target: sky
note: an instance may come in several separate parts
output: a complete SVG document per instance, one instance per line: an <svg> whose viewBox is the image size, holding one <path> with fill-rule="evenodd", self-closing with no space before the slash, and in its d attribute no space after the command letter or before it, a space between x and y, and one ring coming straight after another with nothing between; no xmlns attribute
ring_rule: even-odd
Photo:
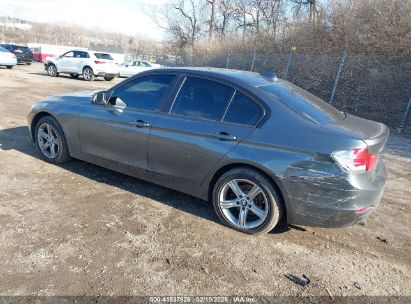
<svg viewBox="0 0 411 304"><path fill-rule="evenodd" d="M147 14L151 9L155 9L165 4L169 0L16 0L0 0L0 16L15 17L36 22L69 23L76 24L90 29L99 28L106 31L115 32L120 32L127 35L137 35L150 38L159 41L163 38L163 30L156 25Z"/></svg>

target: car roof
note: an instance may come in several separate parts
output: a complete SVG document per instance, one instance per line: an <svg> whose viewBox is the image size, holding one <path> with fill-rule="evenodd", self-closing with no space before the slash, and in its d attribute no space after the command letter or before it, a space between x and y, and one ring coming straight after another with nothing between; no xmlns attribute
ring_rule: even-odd
<svg viewBox="0 0 411 304"><path fill-rule="evenodd" d="M22 48L27 48L29 47L15 44L0 44L2 46L8 46Z"/></svg>
<svg viewBox="0 0 411 304"><path fill-rule="evenodd" d="M181 74L192 74L200 76L206 76L220 78L220 79L243 84L241 85L256 87L266 84L275 80L265 77L258 73L248 71L229 69L220 68L202 67L174 67L172 68L162 68L150 70L153 72L171 72Z"/></svg>

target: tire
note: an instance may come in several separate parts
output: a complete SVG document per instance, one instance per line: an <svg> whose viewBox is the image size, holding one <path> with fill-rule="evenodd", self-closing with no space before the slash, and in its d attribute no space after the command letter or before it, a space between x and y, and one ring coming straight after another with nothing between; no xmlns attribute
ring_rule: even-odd
<svg viewBox="0 0 411 304"><path fill-rule="evenodd" d="M7 69L12 69L14 67L12 66L6 66Z"/></svg>
<svg viewBox="0 0 411 304"><path fill-rule="evenodd" d="M82 72L83 78L84 80L89 81L93 81L94 79L94 73L92 69L93 68L88 67L84 67L83 70L83 74Z"/></svg>
<svg viewBox="0 0 411 304"><path fill-rule="evenodd" d="M70 74L70 77L74 79L80 78L78 77L81 75L78 74Z"/></svg>
<svg viewBox="0 0 411 304"><path fill-rule="evenodd" d="M110 76L112 77L104 77L104 80L107 81L111 81L116 77Z"/></svg>
<svg viewBox="0 0 411 304"><path fill-rule="evenodd" d="M59 75L57 68L54 64L49 64L47 67L47 72L49 76L54 77L58 77Z"/></svg>
<svg viewBox="0 0 411 304"><path fill-rule="evenodd" d="M37 123L35 127L35 136L36 146L39 152L42 159L48 162L55 164L61 164L66 162L70 160L70 156L64 133L60 125L54 117L50 116L43 116ZM50 137L50 133L52 138L48 139L47 136ZM48 144L47 148L45 146Z"/></svg>
<svg viewBox="0 0 411 304"><path fill-rule="evenodd" d="M212 196L214 208L219 218L226 226L245 233L256 235L266 233L272 230L278 223L283 215L284 209L280 194L273 182L256 170L244 167L240 167L228 171L219 178L214 187ZM251 190L255 190L255 197L248 197L248 193L251 193ZM233 192L233 187L241 190ZM246 220L241 221L240 217ZM224 200L225 204L220 202Z"/></svg>

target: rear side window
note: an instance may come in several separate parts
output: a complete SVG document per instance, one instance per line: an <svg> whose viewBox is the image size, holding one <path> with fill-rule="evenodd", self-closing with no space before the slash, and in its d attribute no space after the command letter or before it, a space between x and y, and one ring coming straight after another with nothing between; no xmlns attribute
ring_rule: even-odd
<svg viewBox="0 0 411 304"><path fill-rule="evenodd" d="M174 79L175 76L171 75L153 75L135 79L116 89L113 93L109 103L115 104L118 98L129 107L143 110L156 111L166 91L169 87Z"/></svg>
<svg viewBox="0 0 411 304"><path fill-rule="evenodd" d="M212 120L219 120L221 119L228 101L232 95L233 89L223 84L213 81L199 78L187 77L174 103L171 113L184 116L200 118Z"/></svg>
<svg viewBox="0 0 411 304"><path fill-rule="evenodd" d="M8 50L10 51L15 49L17 48L11 45L4 45L3 47Z"/></svg>
<svg viewBox="0 0 411 304"><path fill-rule="evenodd" d="M344 114L319 98L308 92L288 82L281 80L271 83L267 81L266 84L257 86L267 93L279 99L284 104L301 115L306 117L318 123L326 123L339 121L345 118Z"/></svg>
<svg viewBox="0 0 411 304"><path fill-rule="evenodd" d="M224 117L224 122L234 123L246 125L255 126L262 116L263 112L262 108L252 100L244 95L238 92L237 91Z"/></svg>
<svg viewBox="0 0 411 304"><path fill-rule="evenodd" d="M95 53L93 54L97 57L95 58L102 59L113 60L112 56L110 54L104 53Z"/></svg>

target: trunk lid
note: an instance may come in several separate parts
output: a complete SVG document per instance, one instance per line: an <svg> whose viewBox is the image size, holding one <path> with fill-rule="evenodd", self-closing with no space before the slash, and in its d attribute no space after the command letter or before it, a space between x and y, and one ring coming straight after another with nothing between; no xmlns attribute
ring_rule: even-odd
<svg viewBox="0 0 411 304"><path fill-rule="evenodd" d="M370 152L376 154L382 153L389 136L389 128L385 125L381 123L361 118L351 115L347 114L346 118L334 124L334 126L342 130L347 133L353 135L358 139L360 139L366 143Z"/></svg>

